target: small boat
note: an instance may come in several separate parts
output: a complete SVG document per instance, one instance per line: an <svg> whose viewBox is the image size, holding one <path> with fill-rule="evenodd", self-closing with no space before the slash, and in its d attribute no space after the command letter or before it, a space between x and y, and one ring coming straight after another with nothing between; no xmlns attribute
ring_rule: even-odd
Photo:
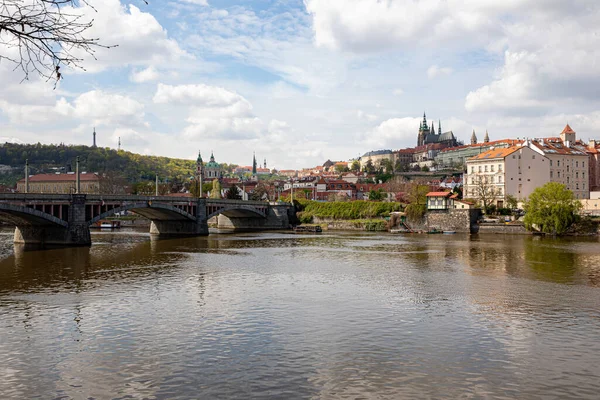
<svg viewBox="0 0 600 400"><path fill-rule="evenodd" d="M294 227L294 232L299 233L319 233L323 232L321 226L317 225L300 225L302 226L298 226Z"/></svg>
<svg viewBox="0 0 600 400"><path fill-rule="evenodd" d="M443 231L443 234L456 234L456 231Z"/></svg>
<svg viewBox="0 0 600 400"><path fill-rule="evenodd" d="M112 220L101 220L91 227L94 227L92 228L109 229L117 229L121 228L121 223L120 221Z"/></svg>
<svg viewBox="0 0 600 400"><path fill-rule="evenodd" d="M405 233L409 233L412 231L405 229L390 229L390 231L389 232L393 234Z"/></svg>
<svg viewBox="0 0 600 400"><path fill-rule="evenodd" d="M439 234L443 233L443 231L435 228L432 229L426 232L428 234Z"/></svg>

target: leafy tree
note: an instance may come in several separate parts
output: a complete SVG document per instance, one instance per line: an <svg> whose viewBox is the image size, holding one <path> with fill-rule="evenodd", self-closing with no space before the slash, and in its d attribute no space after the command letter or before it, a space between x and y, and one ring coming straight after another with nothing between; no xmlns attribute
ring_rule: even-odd
<svg viewBox="0 0 600 400"><path fill-rule="evenodd" d="M240 189L233 182L226 193L225 197L226 199L235 200L241 200L242 198L240 191Z"/></svg>
<svg viewBox="0 0 600 400"><path fill-rule="evenodd" d="M412 222L417 222L421 221L425 214L427 210L427 195L429 192L429 186L422 184L418 182L414 182L409 186L407 194L407 198L410 203L406 208L405 212L408 220Z"/></svg>
<svg viewBox="0 0 600 400"><path fill-rule="evenodd" d="M380 166L383 167L384 170L386 174L393 174L394 170L394 168L391 160L386 158L386 159L381 160Z"/></svg>
<svg viewBox="0 0 600 400"><path fill-rule="evenodd" d="M351 171L355 172L359 172L360 170L360 162L358 160L354 160L351 165Z"/></svg>
<svg viewBox="0 0 600 400"><path fill-rule="evenodd" d="M342 173L347 171L348 169L346 165L338 164L336 164L335 167L335 171L338 173Z"/></svg>
<svg viewBox="0 0 600 400"><path fill-rule="evenodd" d="M369 159L365 165L363 170L369 174L374 174L375 172L375 168L372 162L373 161Z"/></svg>
<svg viewBox="0 0 600 400"><path fill-rule="evenodd" d="M425 165L425 167L424 165L421 169L422 172L429 172L430 170L430 168L429 167Z"/></svg>
<svg viewBox="0 0 600 400"><path fill-rule="evenodd" d="M251 200L257 201L261 201L265 199L265 197L268 201L269 197L268 188L264 183L260 182L255 187L250 197ZM301 193L303 192L299 191L294 194L295 197Z"/></svg>
<svg viewBox="0 0 600 400"><path fill-rule="evenodd" d="M386 196L385 192L380 188L377 191L372 189L369 191L369 200L372 201L383 201Z"/></svg>
<svg viewBox="0 0 600 400"><path fill-rule="evenodd" d="M577 221L578 213L582 206L580 202L575 199L573 194L566 186L556 182L549 182L543 186L535 189L526 202L524 207L526 212L524 222L527 229L532 230L536 229L542 232L555 235L563 235L573 223Z"/></svg>
<svg viewBox="0 0 600 400"><path fill-rule="evenodd" d="M518 206L518 201L516 197L509 194L508 193L505 197L507 209L508 208L512 210L516 209Z"/></svg>

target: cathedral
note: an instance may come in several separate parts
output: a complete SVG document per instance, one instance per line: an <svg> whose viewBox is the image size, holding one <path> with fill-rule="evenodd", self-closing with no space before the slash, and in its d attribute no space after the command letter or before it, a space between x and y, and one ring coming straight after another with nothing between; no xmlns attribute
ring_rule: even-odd
<svg viewBox="0 0 600 400"><path fill-rule="evenodd" d="M441 120L438 125L438 129L437 134L435 127L433 123L429 126L428 125L425 113L424 112L423 120L420 125L418 136L417 146L422 146L430 144L441 144L445 147L453 147L458 146L458 142L454 135L452 131L442 133L441 126Z"/></svg>

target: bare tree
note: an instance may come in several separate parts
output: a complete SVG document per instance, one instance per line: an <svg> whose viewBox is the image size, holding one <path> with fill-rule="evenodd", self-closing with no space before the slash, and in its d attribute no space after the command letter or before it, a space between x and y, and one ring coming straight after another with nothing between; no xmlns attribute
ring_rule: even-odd
<svg viewBox="0 0 600 400"><path fill-rule="evenodd" d="M98 38L86 37L85 32L93 26L93 20L88 20L76 7L83 5L93 8L86 0L0 0L0 61L6 60L14 64L16 69L20 69L24 75L23 80L28 80L30 73L36 73L48 80L54 79L57 83L62 77L61 67L65 65L74 68L81 68L82 54L87 54L95 58L95 50L99 47L106 48L115 47L100 44Z"/></svg>
<svg viewBox="0 0 600 400"><path fill-rule="evenodd" d="M499 190L493 182L493 177L477 175L475 178L475 182L473 186L475 198L479 200L486 214L490 211L490 208L494 201L501 195Z"/></svg>

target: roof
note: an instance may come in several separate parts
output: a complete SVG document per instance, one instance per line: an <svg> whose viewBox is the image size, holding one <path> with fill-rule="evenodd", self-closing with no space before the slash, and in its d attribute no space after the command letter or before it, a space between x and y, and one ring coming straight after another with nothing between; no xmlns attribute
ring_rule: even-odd
<svg viewBox="0 0 600 400"><path fill-rule="evenodd" d="M469 158L469 161L476 160L482 160L497 159L504 158L518 150L522 148L521 146L511 146L513 147L505 148L491 149L484 152L473 157Z"/></svg>
<svg viewBox="0 0 600 400"><path fill-rule="evenodd" d="M559 138L540 138L532 141L532 145L534 145L540 149L546 155L551 155L555 154L562 155L566 155L587 156L587 152L582 149L579 149L575 147L567 147L563 141Z"/></svg>
<svg viewBox="0 0 600 400"><path fill-rule="evenodd" d="M366 153L361 157L366 157L380 155L385 155L392 154L392 151L390 150L378 150L374 151L371 151Z"/></svg>
<svg viewBox="0 0 600 400"><path fill-rule="evenodd" d="M38 182L76 182L76 174L72 173L60 173L58 174L41 174L33 175L29 177L29 183ZM100 178L97 173L84 173L80 173L80 181L98 181ZM25 182L25 177L19 181L20 182Z"/></svg>
<svg viewBox="0 0 600 400"><path fill-rule="evenodd" d="M447 152L456 151L464 149L473 148L490 147L502 144L506 144L514 146L523 143L523 140L507 139L502 139L502 140L473 144L466 145L447 148L440 151L441 153Z"/></svg>
<svg viewBox="0 0 600 400"><path fill-rule="evenodd" d="M575 134L576 132L572 130L568 123L560 134Z"/></svg>
<svg viewBox="0 0 600 400"><path fill-rule="evenodd" d="M425 196L428 197L447 197L453 194L451 193L453 192L430 192Z"/></svg>

